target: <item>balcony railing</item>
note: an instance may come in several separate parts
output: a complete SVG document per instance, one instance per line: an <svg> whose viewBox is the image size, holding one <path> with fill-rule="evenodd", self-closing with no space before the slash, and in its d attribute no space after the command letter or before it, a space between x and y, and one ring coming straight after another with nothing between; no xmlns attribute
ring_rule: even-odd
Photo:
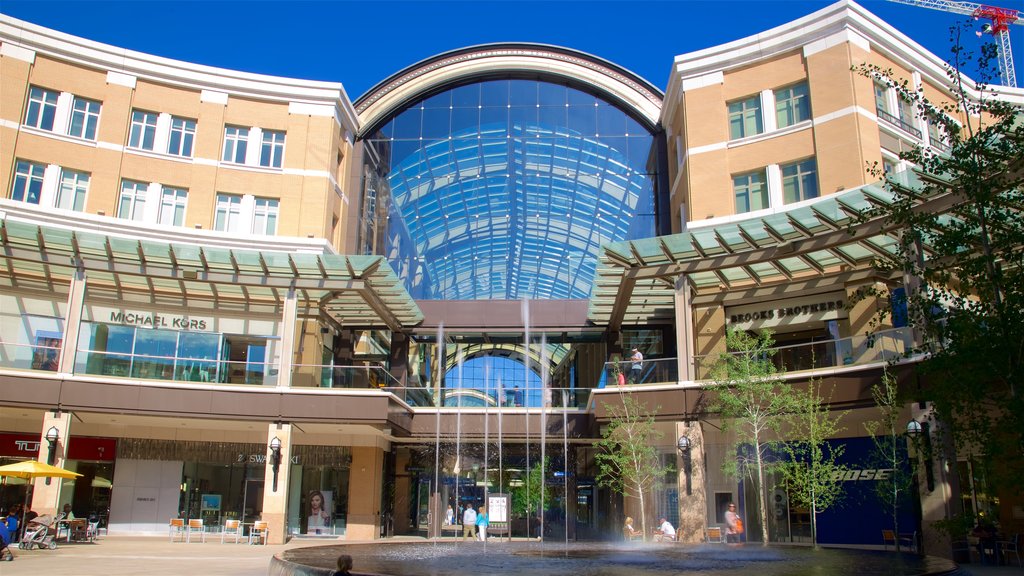
<svg viewBox="0 0 1024 576"><path fill-rule="evenodd" d="M671 358L645 359L637 365L630 360L604 363L605 381L606 387L620 384L643 384L666 383L678 381L678 365L677 358Z"/></svg>
<svg viewBox="0 0 1024 576"><path fill-rule="evenodd" d="M922 131L905 121L901 118L890 113L880 108L876 108L876 113L879 118L913 135L918 139L922 138Z"/></svg>
<svg viewBox="0 0 1024 576"><path fill-rule="evenodd" d="M349 388L353 389L362 388L370 388L374 389L399 387L400 383L383 367L378 365L346 366L309 364L295 364L292 369L292 387Z"/></svg>
<svg viewBox="0 0 1024 576"><path fill-rule="evenodd" d="M38 370L54 372L58 371L58 360L60 353L60 345L39 345L23 344L0 340L0 367L7 368L30 370Z"/></svg>
<svg viewBox="0 0 1024 576"><path fill-rule="evenodd" d="M769 357L779 371L789 373L825 368L860 365L894 361L904 357L910 349L911 335L911 328L895 328L870 334L773 348ZM712 365L717 361L717 357L695 357L695 366L698 379L703 380L711 378Z"/></svg>

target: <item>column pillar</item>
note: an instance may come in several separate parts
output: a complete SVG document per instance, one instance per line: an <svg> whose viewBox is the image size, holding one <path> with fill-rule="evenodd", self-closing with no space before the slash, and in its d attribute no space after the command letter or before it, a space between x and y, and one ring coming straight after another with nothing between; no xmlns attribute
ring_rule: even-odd
<svg viewBox="0 0 1024 576"><path fill-rule="evenodd" d="M346 536L346 540L373 540L378 538L380 533L381 492L382 488L384 451L376 446L359 446L352 448L352 458L348 497L349 509Z"/></svg>
<svg viewBox="0 0 1024 576"><path fill-rule="evenodd" d="M267 457L265 464L265 476L263 506L261 519L268 522L267 544L282 544L286 542L288 492L292 446L291 434L292 428L291 424L278 423L269 425L263 450ZM276 489L274 483L275 469L273 453L270 448L274 438L280 440L281 446L279 464L276 471Z"/></svg>
<svg viewBox="0 0 1024 576"><path fill-rule="evenodd" d="M50 444L46 437L48 431L52 428L56 428L58 433L58 440L54 443L52 465L59 467L64 467L70 430L71 412L47 412L44 416L40 438L40 446L37 460L49 464ZM50 479L38 478L33 481L31 508L40 515L47 514L55 515L58 511L62 479L56 478Z"/></svg>
<svg viewBox="0 0 1024 576"><path fill-rule="evenodd" d="M291 387L293 362L296 350L296 342L295 338L297 317L297 293L294 288L290 288L283 302L281 348L280 357L278 361L278 387Z"/></svg>
<svg viewBox="0 0 1024 576"><path fill-rule="evenodd" d="M407 386L408 372L409 338L407 334L393 331L389 353L389 371L400 386ZM388 383L389 386L395 383Z"/></svg>
<svg viewBox="0 0 1024 576"><path fill-rule="evenodd" d="M59 372L67 374L73 374L75 369L74 365L76 356L87 282L84 269L76 269L71 278L69 288L63 337L59 354Z"/></svg>
<svg viewBox="0 0 1024 576"><path fill-rule="evenodd" d="M690 284L686 275L682 274L676 279L674 295L674 307L676 327L677 371L677 377L679 381L691 381L695 378L692 370L694 350L694 331Z"/></svg>
<svg viewBox="0 0 1024 576"><path fill-rule="evenodd" d="M679 524L677 529L678 541L688 543L700 543L705 541L705 528L707 524L707 499L705 465L704 437L701 424L697 422L676 422L676 440L684 435L691 441L688 457L677 450L678 482Z"/></svg>
<svg viewBox="0 0 1024 576"><path fill-rule="evenodd" d="M936 521L950 519L962 512L961 507L959 480L957 475L955 451L952 442L941 421L936 418L931 404L914 403L911 408L911 416L923 425L922 435L926 435L928 439L922 438L917 448L911 447L909 455L917 473L916 482L920 499L921 511L922 549L925 554L948 558L952 558L952 544L949 535L934 528Z"/></svg>

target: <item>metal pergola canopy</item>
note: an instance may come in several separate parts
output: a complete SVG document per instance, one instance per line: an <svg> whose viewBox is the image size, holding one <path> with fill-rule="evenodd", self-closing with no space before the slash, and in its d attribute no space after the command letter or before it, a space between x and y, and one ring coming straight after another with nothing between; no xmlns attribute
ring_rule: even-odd
<svg viewBox="0 0 1024 576"><path fill-rule="evenodd" d="M0 276L6 276L11 284L22 282L48 285L67 284L77 269L85 272L90 291L108 293L117 298L127 295L147 295L154 302L171 297L184 301L210 301L227 304L280 305L293 289L302 306L316 308L342 326L400 330L419 324L424 317L383 256L352 256L317 253L250 250L142 240L49 226L3 217L0 221Z"/></svg>
<svg viewBox="0 0 1024 576"><path fill-rule="evenodd" d="M721 295L732 291L786 285L861 271L871 271L874 259L887 257L895 253L898 230L881 216L863 217L871 208L891 205L894 196L879 183L874 183L771 213L718 225L697 228L680 234L614 243L605 245L595 277L588 317L595 325L614 327L671 321L674 316L674 299L676 280L685 274L695 295ZM949 209L951 201L949 195L921 198L919 209L940 213ZM908 171L898 176L906 187L921 188L921 175Z"/></svg>

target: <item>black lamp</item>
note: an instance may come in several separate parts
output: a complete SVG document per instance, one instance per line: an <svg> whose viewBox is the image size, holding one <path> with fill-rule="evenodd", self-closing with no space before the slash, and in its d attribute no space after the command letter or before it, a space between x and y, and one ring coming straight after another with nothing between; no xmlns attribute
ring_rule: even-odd
<svg viewBox="0 0 1024 576"><path fill-rule="evenodd" d="M53 466L56 454L55 451L57 443L59 439L59 429L55 426L51 426L46 432L45 437L49 444L47 460L47 464ZM51 478L47 477L44 484L49 485L51 482Z"/></svg>
<svg viewBox="0 0 1024 576"><path fill-rule="evenodd" d="M278 477L281 461L281 450L282 442L276 435L270 442L269 447L271 451L271 461L273 474L272 487L272 491L276 492L277 489Z"/></svg>
<svg viewBox="0 0 1024 576"><path fill-rule="evenodd" d="M689 438L684 434L679 437L676 445L683 462L683 468L686 484L686 495L692 495L691 469L691 460L690 456L691 442Z"/></svg>
<svg viewBox="0 0 1024 576"><path fill-rule="evenodd" d="M921 447L924 457L924 463L926 479L926 485L929 492L934 491L934 479L933 462L931 452L931 440L929 430L929 424L926 422L919 422L915 419L911 419L908 423L906 429L906 433L909 439L916 445L920 442L924 442Z"/></svg>

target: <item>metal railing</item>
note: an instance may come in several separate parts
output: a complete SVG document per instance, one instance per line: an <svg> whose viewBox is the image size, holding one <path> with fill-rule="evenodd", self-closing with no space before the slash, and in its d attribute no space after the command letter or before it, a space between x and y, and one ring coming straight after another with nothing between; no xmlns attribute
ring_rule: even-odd
<svg viewBox="0 0 1024 576"><path fill-rule="evenodd" d="M922 138L922 131L905 121L901 118L887 111L880 108L876 108L876 113L879 118L913 135L918 139Z"/></svg>
<svg viewBox="0 0 1024 576"><path fill-rule="evenodd" d="M354 389L380 389L400 386L400 382L381 365L345 366L313 364L296 364L292 366L291 387L349 388Z"/></svg>
<svg viewBox="0 0 1024 576"><path fill-rule="evenodd" d="M779 371L789 373L833 367L852 366L894 361L904 357L911 348L911 328L894 328L870 334L772 348L769 357ZM699 357L694 359L696 378L702 380L712 378L712 369L718 358L719 357Z"/></svg>
<svg viewBox="0 0 1024 576"><path fill-rule="evenodd" d="M679 381L677 358L668 358L645 359L639 363L635 363L630 360L608 362L604 364L604 386L639 384L672 383ZM602 387L599 382L598 387Z"/></svg>

